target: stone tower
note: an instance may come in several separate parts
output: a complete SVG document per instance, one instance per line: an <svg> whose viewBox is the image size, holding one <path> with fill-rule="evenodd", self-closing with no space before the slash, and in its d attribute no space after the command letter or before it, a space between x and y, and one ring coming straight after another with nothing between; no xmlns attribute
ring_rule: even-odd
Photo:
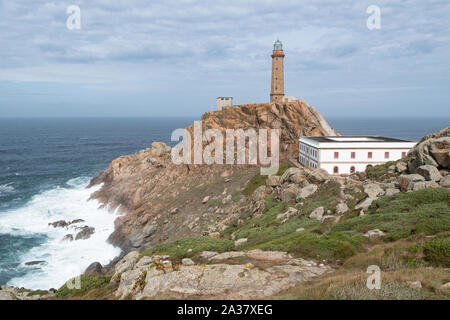
<svg viewBox="0 0 450 320"><path fill-rule="evenodd" d="M280 102L284 96L284 58L285 56L282 48L282 44L278 39L274 44L273 52L271 56L272 58L272 68L271 87L270 102Z"/></svg>

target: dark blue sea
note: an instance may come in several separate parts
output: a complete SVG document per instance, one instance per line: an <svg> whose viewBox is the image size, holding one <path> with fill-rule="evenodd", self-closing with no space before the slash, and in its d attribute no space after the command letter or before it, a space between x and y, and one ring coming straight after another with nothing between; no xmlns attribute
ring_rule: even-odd
<svg viewBox="0 0 450 320"><path fill-rule="evenodd" d="M121 251L105 242L113 230L113 224L116 214L100 208L96 201L86 201L95 189L86 189L89 180L106 168L112 160L122 155L134 153L150 146L153 141L162 141L174 145L170 140L172 130L190 125L194 119L184 118L126 119L107 118L103 119L0 119L0 285L12 285L36 289L58 288L69 278L80 273L93 261L107 263ZM379 135L414 140L448 126L450 122L448 118L422 119L370 119L328 118L329 123L343 135ZM96 231L90 239L70 242L62 240L66 234L75 234L75 227L64 229L47 226L50 221L84 219L86 225L95 227ZM25 265L31 261L43 261L33 265Z"/></svg>
<svg viewBox="0 0 450 320"><path fill-rule="evenodd" d="M104 241L113 230L114 214L98 209L98 204L94 201L87 201L93 190L87 190L86 187L90 179L106 169L111 161L120 156L133 153L151 146L152 141L163 141L170 145L177 143L170 141L172 130L190 125L194 119L183 118L133 119L0 119L0 286L5 284L36 289L58 288L69 278L79 273L93 261L107 262L121 252ZM60 220L73 220L84 219L86 225L95 227L96 232L90 239L70 242L60 240L67 234L75 234L77 230L48 227L48 223ZM39 264L28 266L24 264L31 261L46 261Z"/></svg>

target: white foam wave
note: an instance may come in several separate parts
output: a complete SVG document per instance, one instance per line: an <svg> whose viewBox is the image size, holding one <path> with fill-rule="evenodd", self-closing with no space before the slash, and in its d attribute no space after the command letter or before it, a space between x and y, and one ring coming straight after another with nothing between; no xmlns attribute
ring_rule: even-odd
<svg viewBox="0 0 450 320"><path fill-rule="evenodd" d="M59 288L65 281L83 272L91 262L97 261L103 264L107 264L115 257L120 254L120 250L105 241L114 230L114 221L118 215L99 208L99 203L95 200L88 201L91 193L97 190L100 186L94 188L86 189L89 178L76 178L68 181L69 188L58 187L35 196L25 205L21 208L7 211L0 214L0 233L5 233L17 235L34 234L45 234L48 238L47 242L23 254L20 258L22 262L41 260L47 261L45 265L33 266L25 276L11 279L7 285L37 289ZM72 226L68 228L54 228L47 224L59 220L71 221L77 219L82 219L86 221L76 226L88 225L95 228L95 233L88 239L69 242L62 240L66 234L74 234L78 231Z"/></svg>
<svg viewBox="0 0 450 320"><path fill-rule="evenodd" d="M7 194L9 194L15 191L14 186L13 188L12 183L10 183L6 184L0 185L0 195Z"/></svg>

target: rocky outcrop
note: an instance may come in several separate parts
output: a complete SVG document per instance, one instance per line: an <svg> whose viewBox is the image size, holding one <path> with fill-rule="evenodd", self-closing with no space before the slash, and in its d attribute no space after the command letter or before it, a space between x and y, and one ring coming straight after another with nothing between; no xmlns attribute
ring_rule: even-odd
<svg viewBox="0 0 450 320"><path fill-rule="evenodd" d="M408 169L410 173L415 173L420 166L426 165L430 165L439 169L450 169L450 127L449 127L425 137L410 151L408 155L412 160L408 164Z"/></svg>
<svg viewBox="0 0 450 320"><path fill-rule="evenodd" d="M330 270L328 266L318 265L312 261L294 258L285 252L265 252L258 250L246 252L229 252L209 256L207 263L197 263L193 261L205 254L201 254L180 265L175 265L168 256L159 256L145 257L131 265L127 263L128 267L122 270L118 289L115 294L118 298L147 299L154 299L163 296L167 298L233 299L258 299L273 295ZM233 263L232 259L239 257L239 263Z"/></svg>
<svg viewBox="0 0 450 320"><path fill-rule="evenodd" d="M98 275L102 275L102 271L103 269L102 265L98 262L94 262L88 266L85 271L84 274L90 275L94 275L94 276Z"/></svg>
<svg viewBox="0 0 450 320"><path fill-rule="evenodd" d="M135 154L121 157L113 161L108 169L92 180L90 186L104 184L91 196L111 209L120 211L124 214L115 220L115 230L108 240L121 248L126 252L136 249L143 250L161 242L173 240L184 237L215 233L223 228L243 211L258 206L257 212L261 212L264 203L256 200L245 209L245 198L239 208L230 206L233 201L232 193L241 190L256 173L259 167L244 165L208 165L174 164L171 160L171 148L161 142L154 142L151 148L143 150ZM202 117L201 124L204 133L208 129L216 129L223 132L227 129L260 129L279 128L281 133L280 157L282 162L297 152L299 135L338 135L316 110L303 101L289 103L244 105L225 108L221 111L206 112ZM312 182L324 179L326 172L314 172L308 177ZM296 190L285 194L286 198L295 201ZM277 183L275 178L268 183L275 187ZM186 129L193 132L193 125Z"/></svg>
<svg viewBox="0 0 450 320"><path fill-rule="evenodd" d="M213 111L205 113L202 117L203 129L217 129L222 131L226 129L277 129L281 130L281 150L286 159L298 151L298 138L301 136L320 136L339 135L326 121L318 111L304 101L295 101L297 102L262 104L256 104L242 105L225 108L221 111Z"/></svg>
<svg viewBox="0 0 450 320"><path fill-rule="evenodd" d="M54 292L46 291L37 291L27 290L27 289L8 286L0 286L0 301L7 300L45 300L52 299L54 295Z"/></svg>

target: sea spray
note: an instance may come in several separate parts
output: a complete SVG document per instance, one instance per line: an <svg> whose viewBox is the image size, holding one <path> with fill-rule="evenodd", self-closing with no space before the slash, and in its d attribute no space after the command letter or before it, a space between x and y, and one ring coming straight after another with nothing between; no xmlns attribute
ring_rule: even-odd
<svg viewBox="0 0 450 320"><path fill-rule="evenodd" d="M90 263L97 261L105 265L120 253L120 249L113 246L106 241L114 229L114 221L118 214L99 208L100 204L95 200L89 200L90 195L101 187L86 189L89 179L85 177L69 180L65 186L57 187L34 196L28 203L17 209L7 211L0 214L0 234L7 234L12 237L35 237L42 241L36 241L36 246L23 252L17 253L19 264L15 267L18 275L8 281L7 285L37 289L57 288L70 278L82 273ZM86 226L95 228L95 233L85 240L63 241L64 235L71 234L75 237L77 227ZM49 223L60 220L71 221L81 219L85 221L65 228L49 226ZM41 263L30 265L24 264L31 261L42 261Z"/></svg>

